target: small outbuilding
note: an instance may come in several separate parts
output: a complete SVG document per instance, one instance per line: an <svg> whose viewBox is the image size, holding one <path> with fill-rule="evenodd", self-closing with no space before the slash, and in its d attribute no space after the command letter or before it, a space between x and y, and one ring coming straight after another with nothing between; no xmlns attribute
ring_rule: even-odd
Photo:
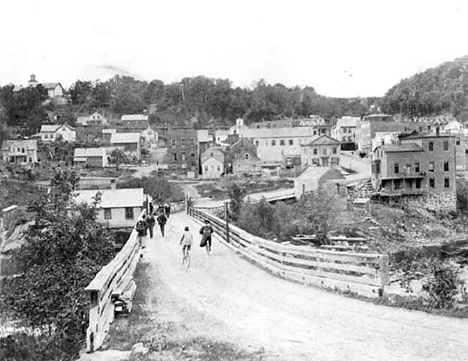
<svg viewBox="0 0 468 361"><path fill-rule="evenodd" d="M343 194L345 191L345 177L340 172L333 168L329 167L308 166L295 180L295 184L294 186L296 199L299 199L304 194L317 191L318 189L322 188L334 194Z"/></svg>

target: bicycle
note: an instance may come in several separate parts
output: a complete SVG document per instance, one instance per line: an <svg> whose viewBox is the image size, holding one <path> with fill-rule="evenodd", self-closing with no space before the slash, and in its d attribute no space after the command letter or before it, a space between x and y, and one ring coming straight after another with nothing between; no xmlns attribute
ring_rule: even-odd
<svg viewBox="0 0 468 361"><path fill-rule="evenodd" d="M191 262L190 255L190 246L184 245L183 248L183 253L182 264L183 266L185 262L187 262L186 267L189 268L190 266L190 260Z"/></svg>

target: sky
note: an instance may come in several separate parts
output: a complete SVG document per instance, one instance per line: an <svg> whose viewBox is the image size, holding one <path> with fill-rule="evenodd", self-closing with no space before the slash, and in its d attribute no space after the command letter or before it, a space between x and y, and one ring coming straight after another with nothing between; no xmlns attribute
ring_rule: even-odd
<svg viewBox="0 0 468 361"><path fill-rule="evenodd" d="M312 86L320 94L339 97L354 97L381 96L402 79L443 63L468 54L468 2L464 0L427 1L411 0L290 0L286 1L240 0L231 1L219 0L136 0L130 1L84 0L78 1L56 0L16 0L0 2L0 84L27 85L30 74L35 74L39 82L60 82L66 89L76 80L106 80L116 74L129 75L142 80L160 79L167 83L198 75L232 80L234 86L249 87L260 79L289 86Z"/></svg>

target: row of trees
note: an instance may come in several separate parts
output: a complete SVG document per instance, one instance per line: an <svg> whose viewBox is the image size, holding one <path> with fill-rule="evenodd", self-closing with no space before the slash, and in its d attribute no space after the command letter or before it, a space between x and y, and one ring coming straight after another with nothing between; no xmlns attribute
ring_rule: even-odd
<svg viewBox="0 0 468 361"><path fill-rule="evenodd" d="M445 112L449 112L463 120L468 120L468 56L451 62L447 62L435 68L424 71L401 81L389 90L381 100L381 104L383 111L393 114L400 113L407 116L429 116Z"/></svg>
<svg viewBox="0 0 468 361"><path fill-rule="evenodd" d="M53 111L59 115L58 123L73 123L79 114L86 114L98 109L117 117L122 114L135 114L152 109L152 121L156 123L181 123L196 119L195 127L203 127L212 121L216 124L232 124L236 118L242 117L248 122L279 119L286 117L307 117L312 114L321 115L327 119L341 115L362 116L369 110L367 104L358 98L338 98L326 97L316 93L314 87L287 87L281 84L268 84L263 80L258 81L250 88L234 87L229 79L215 79L202 76L190 77L168 84L160 80L144 81L125 76L117 76L107 81L88 81L78 80L72 84L66 93L68 104L59 106L53 102L43 104L47 97L47 91L41 86L24 88L15 92L12 85L0 87L0 109L4 110L8 125L28 128L30 134L37 132L39 126L47 121L47 111Z"/></svg>

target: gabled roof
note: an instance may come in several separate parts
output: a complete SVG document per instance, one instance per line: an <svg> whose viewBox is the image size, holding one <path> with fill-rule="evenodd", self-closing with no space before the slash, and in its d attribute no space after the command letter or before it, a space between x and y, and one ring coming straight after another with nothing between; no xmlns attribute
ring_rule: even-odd
<svg viewBox="0 0 468 361"><path fill-rule="evenodd" d="M424 151L418 144L414 143L408 143L404 144L391 144L381 145L375 149L379 149L383 150L388 153L407 152L422 152Z"/></svg>
<svg viewBox="0 0 468 361"><path fill-rule="evenodd" d="M340 141L337 140L330 137L326 135L319 135L321 136L317 136L309 143L301 146L307 146L324 145L328 145L332 144L333 145L337 145L341 144Z"/></svg>
<svg viewBox="0 0 468 361"><path fill-rule="evenodd" d="M74 158L99 157L101 157L105 156L105 148L76 148L74 151Z"/></svg>
<svg viewBox="0 0 468 361"><path fill-rule="evenodd" d="M309 179L314 179L318 180L328 173L333 173L336 179L345 179L345 178L341 173L334 169L330 167L319 167L309 166L297 177L298 179L303 178Z"/></svg>
<svg viewBox="0 0 468 361"><path fill-rule="evenodd" d="M15 147L26 147L29 149L37 149L37 140L6 140L2 142L2 145L1 149L4 150L8 150L10 146Z"/></svg>
<svg viewBox="0 0 468 361"><path fill-rule="evenodd" d="M248 160L251 161L260 161L260 159L252 152L247 149L244 149L240 151L240 152L233 160L233 162L240 161L245 161L245 160L244 156L247 152L250 156Z"/></svg>
<svg viewBox="0 0 468 361"><path fill-rule="evenodd" d="M47 83L38 83L41 85L45 88L49 90L52 89L56 89L54 88L58 85L60 85L60 87L62 87L60 83L61 82L51 82Z"/></svg>
<svg viewBox="0 0 468 361"><path fill-rule="evenodd" d="M145 199L143 188L128 188L126 189L119 189L111 190L113 189L98 190L102 194L101 198L101 202L98 207L105 208L111 208L134 207L142 207L143 203ZM75 193L77 194L75 201L78 203L85 203L92 204L93 199L98 191L96 190L81 190Z"/></svg>
<svg viewBox="0 0 468 361"><path fill-rule="evenodd" d="M122 115L121 117L121 121L136 121L143 120L147 121L148 119L148 115L138 114L132 114L128 115Z"/></svg>
<svg viewBox="0 0 468 361"><path fill-rule="evenodd" d="M224 153L221 149L217 148L210 148L201 154L201 163L203 163L212 158L222 163L224 163Z"/></svg>
<svg viewBox="0 0 468 361"><path fill-rule="evenodd" d="M40 132L43 133L47 132L51 132L53 133L57 131L61 126L61 125L54 124L52 125L42 125L41 128Z"/></svg>
<svg viewBox="0 0 468 361"><path fill-rule="evenodd" d="M140 134L138 133L112 133L110 142L113 144L126 143L139 143L140 139Z"/></svg>

